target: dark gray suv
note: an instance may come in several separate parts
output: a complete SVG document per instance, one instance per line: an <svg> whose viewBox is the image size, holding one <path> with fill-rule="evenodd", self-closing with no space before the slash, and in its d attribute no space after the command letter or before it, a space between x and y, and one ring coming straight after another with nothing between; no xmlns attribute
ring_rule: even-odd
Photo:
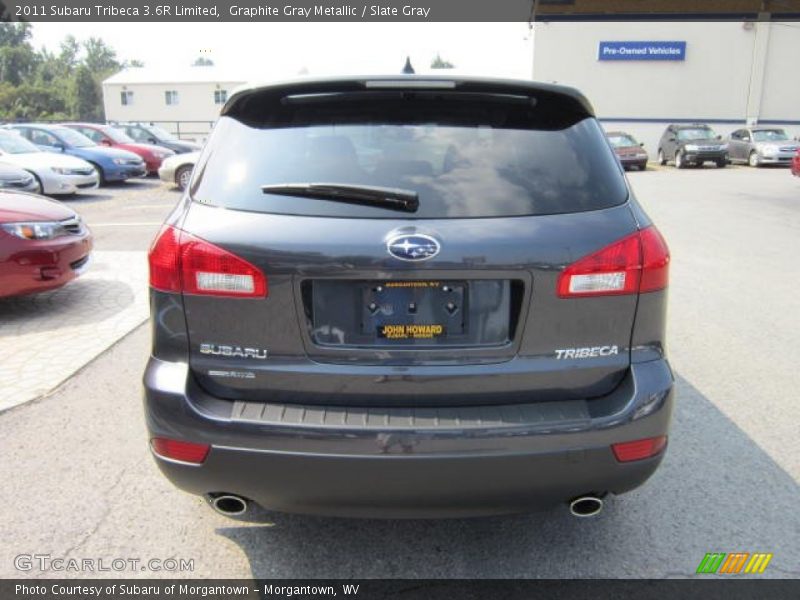
<svg viewBox="0 0 800 600"><path fill-rule="evenodd" d="M576 516L597 514L605 496L635 489L653 473L663 457L673 402L673 377L665 355L664 336L669 254L663 239L636 201L586 98L570 88L528 82L444 77L397 77L313 79L241 89L229 99L195 168L190 186L153 243L149 254L153 343L144 378L146 414L152 452L163 473L180 489L205 496L222 514L243 514L253 502L270 510L352 516L427 517L522 512L567 501Z"/></svg>

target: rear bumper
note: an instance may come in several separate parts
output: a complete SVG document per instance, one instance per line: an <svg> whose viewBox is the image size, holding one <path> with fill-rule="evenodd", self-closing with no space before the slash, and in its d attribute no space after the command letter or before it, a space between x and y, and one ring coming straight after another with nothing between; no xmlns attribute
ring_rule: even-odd
<svg viewBox="0 0 800 600"><path fill-rule="evenodd" d="M168 363L151 358L145 373L145 407L150 435L212 444L206 462L196 467L155 457L160 469L177 487L194 494L222 492L240 494L271 510L345 516L414 517L462 516L521 512L551 506L585 493L622 493L638 487L653 473L663 456L627 463L617 463L610 446L614 443L662 435L668 431L673 402L673 378L667 361L659 360L633 365L623 382L610 395L596 399L506 406L414 409L343 408L222 401L209 396L194 383L184 363Z"/></svg>

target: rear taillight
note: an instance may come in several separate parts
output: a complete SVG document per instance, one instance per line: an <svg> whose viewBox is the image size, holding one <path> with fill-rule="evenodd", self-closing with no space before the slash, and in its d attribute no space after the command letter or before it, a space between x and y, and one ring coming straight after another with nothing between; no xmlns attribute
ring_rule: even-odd
<svg viewBox="0 0 800 600"><path fill-rule="evenodd" d="M151 441L151 446L155 454L163 458L194 464L200 464L204 462L210 450L210 445L170 439L166 438L153 438Z"/></svg>
<svg viewBox="0 0 800 600"><path fill-rule="evenodd" d="M180 292L188 294L234 297L265 297L268 292L266 277L260 270L245 260L223 249L174 227L166 226L160 231L149 252L150 278L150 285L155 289L168 292Z"/></svg>
<svg viewBox="0 0 800 600"><path fill-rule="evenodd" d="M667 443L667 436L657 436L659 437L647 438L628 442L613 444L611 447L617 461L622 462L629 462L649 458L658 454L663 451Z"/></svg>
<svg viewBox="0 0 800 600"><path fill-rule="evenodd" d="M558 278L557 289L558 297L567 298L590 296L632 294L653 291L665 288L668 282L669 251L662 237L656 228L651 226L619 240L567 266Z"/></svg>

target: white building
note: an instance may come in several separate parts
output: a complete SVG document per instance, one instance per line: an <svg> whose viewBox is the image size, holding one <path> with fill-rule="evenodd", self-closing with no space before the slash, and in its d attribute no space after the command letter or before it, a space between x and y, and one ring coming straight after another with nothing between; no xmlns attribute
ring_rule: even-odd
<svg viewBox="0 0 800 600"><path fill-rule="evenodd" d="M797 23L731 21L727 22L565 22L536 22L534 31L533 79L574 86L587 95L606 130L626 130L644 142L652 158L656 156L658 140L666 125L672 122L706 122L724 136L748 122L784 127L792 137L800 135L800 84L795 57L800 56L800 30Z"/></svg>
<svg viewBox="0 0 800 600"><path fill-rule="evenodd" d="M125 69L103 81L103 97L106 121L137 121L153 123L177 134L182 138L200 141L205 138L229 94L238 86L245 82L246 78L216 66L192 66L184 68L166 69L144 67Z"/></svg>

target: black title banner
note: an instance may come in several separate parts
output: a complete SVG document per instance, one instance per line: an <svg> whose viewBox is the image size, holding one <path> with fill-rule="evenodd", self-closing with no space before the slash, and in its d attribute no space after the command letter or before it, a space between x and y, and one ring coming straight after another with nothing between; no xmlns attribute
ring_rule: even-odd
<svg viewBox="0 0 800 600"><path fill-rule="evenodd" d="M775 4L761 0L709 0L700 4L694 0L653 0L646 2L639 0L40 0L0 0L0 15L4 21L107 22L181 22L242 22L251 21L270 22L335 21L350 22L364 21L379 22L521 22L558 20L800 20L800 0L783 0Z"/></svg>

